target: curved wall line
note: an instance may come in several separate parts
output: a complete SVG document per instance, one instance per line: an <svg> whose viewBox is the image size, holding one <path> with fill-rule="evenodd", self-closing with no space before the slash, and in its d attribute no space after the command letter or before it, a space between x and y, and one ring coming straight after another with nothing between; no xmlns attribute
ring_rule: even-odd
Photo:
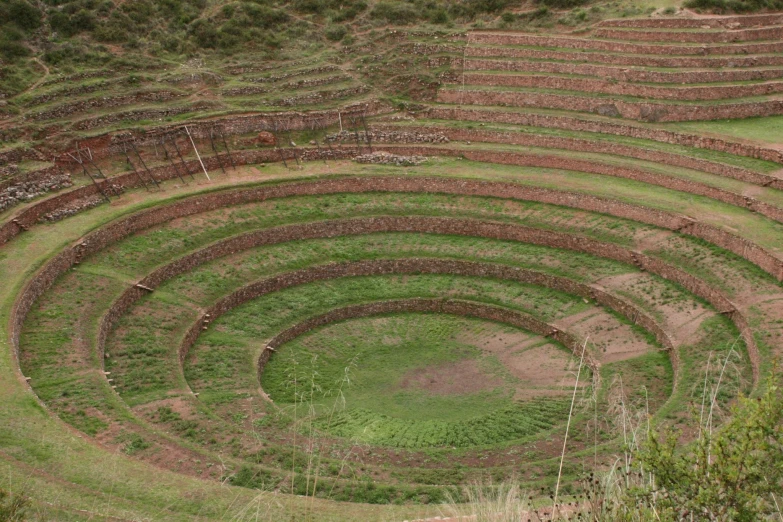
<svg viewBox="0 0 783 522"><path fill-rule="evenodd" d="M639 67L682 68L708 68L737 67L741 68L783 65L783 56L773 54L749 55L738 54L716 56L663 54L659 55L600 52L587 52L576 50L556 50L539 48L472 46L456 49L440 44L418 44L419 50L423 52L423 47L432 54L443 52L460 53L463 49L467 57L507 58L568 61L580 63L595 63Z"/></svg>
<svg viewBox="0 0 783 522"><path fill-rule="evenodd" d="M651 123L664 122L678 122L759 117L783 114L783 100L772 98L759 101L738 101L730 100L724 103L701 103L681 104L657 102L629 101L616 97L598 97L587 94L579 95L533 91L514 91L470 89L466 90L454 88L438 90L437 102L457 105L502 106L539 109L553 109L620 117L625 119Z"/></svg>
<svg viewBox="0 0 783 522"><path fill-rule="evenodd" d="M461 299L437 298L411 298L407 299L385 300L358 304L335 309L300 322L277 335L269 341L257 360L257 369L259 385L264 368L278 347L317 328L333 323L350 319L405 312L437 313L476 318L509 325L546 337L550 337L570 350L575 357L581 357L585 342L573 335L523 312L499 306ZM600 366L585 349L585 365L593 371L594 379Z"/></svg>
<svg viewBox="0 0 783 522"><path fill-rule="evenodd" d="M370 176L366 177L328 177L305 182L282 183L247 189L232 190L228 189L205 195L195 195L178 202L136 213L87 236L79 247L86 256L91 250L86 246L97 242L99 250L104 245L103 241L112 241L170 219L190 215L220 207L265 200L270 198L343 192L412 192L457 194L469 196L484 196L535 201L602 213L657 226L703 239L746 259L774 277L779 281L783 280L783 261L766 249L746 239L717 227L699 222L686 216L587 194L528 186L507 182L425 177ZM460 150L426 147L392 147L376 145L376 149L414 155L438 154L463 157L475 161L517 165L520 157L512 153ZM3 232L7 232L6 241L22 232L24 212L15 222L9 222L0 228L0 245L4 242ZM52 207L55 200L69 197L70 192L32 207L25 212L35 215L44 213L37 206ZM353 149L341 148L337 151L352 155ZM139 183L135 176L123 176L133 183ZM99 239L108 234L116 239ZM756 200L749 198L751 209ZM95 192L95 186L85 187ZM169 177L177 176L172 170Z"/></svg>
<svg viewBox="0 0 783 522"><path fill-rule="evenodd" d="M641 98L656 100L683 101L712 101L721 100L726 101L737 98L772 95L783 91L783 81L767 81L760 83L748 83L728 85L668 86L620 82L594 78L578 78L536 74L502 74L467 71L448 84L452 85L464 83L471 86L516 87L558 90Z"/></svg>
<svg viewBox="0 0 783 522"><path fill-rule="evenodd" d="M566 116L532 113L525 111L509 111L475 108L445 107L433 107L427 110L427 118L466 121L481 121L497 123L507 123L530 126L590 132L644 139L722 152L780 163L783 163L783 152L773 148L713 137L685 133L658 128L650 128L623 122L617 122Z"/></svg>
<svg viewBox="0 0 783 522"><path fill-rule="evenodd" d="M675 372L679 369L679 358L670 336L656 320L633 303L607 291L598 285L580 283L567 278L527 269L494 263L435 258L400 258L330 263L289 272L248 284L222 298L206 310L188 331L180 347L180 363L182 364L192 344L204 326L229 310L266 294L299 285L345 277L402 274L437 274L491 278L545 287L596 301L599 305L612 310L653 334L660 345L670 354ZM222 241L156 270L138 284L153 290L164 281L186 272L198 265L227 255L264 245L315 238L312 233L332 229L339 235L355 235L364 233L355 221L351 223L332 222L318 223L315 230L309 225L292 225L250 233ZM134 285L126 290L112 305L101 321L98 340L99 359L103 360L105 341L114 324L139 299L149 291Z"/></svg>
<svg viewBox="0 0 783 522"><path fill-rule="evenodd" d="M707 240L742 256L781 279L783 270L781 261L751 242L710 226L702 224L681 216L591 196L523 186L510 183L441 178L395 177L334 178L308 182L298 182L200 195L167 205L146 210L118 220L88 235L79 243L62 251L33 276L15 302L10 328L13 351L18 360L19 336L23 322L33 304L54 282L62 274L82 258L134 233L175 218L192 215L222 207L281 197L346 192L423 192L486 196L537 201L610 214L684 232ZM693 292L711 302L719 311L732 312L737 310L726 297L710 288L706 283L660 261L611 245L610 248L623 253L617 259L642 266L642 258L650 271L655 268ZM746 320L740 313L733 313L733 319L745 338L754 368L754 378L758 373L758 356L756 346ZM552 239L556 233L549 233ZM600 250L597 255L604 256Z"/></svg>
<svg viewBox="0 0 783 522"><path fill-rule="evenodd" d="M767 174L736 166L648 148L601 140L592 140L555 136L545 136L525 132L466 129L425 124L413 126L407 124L403 126L387 125L374 127L375 136L371 135L376 146L383 143L380 139L384 132L395 133L406 132L412 141L416 139L416 134L438 134L447 137L450 141L500 143L536 147L603 154L634 158L657 163L661 163L690 169L776 189L783 190L783 179Z"/></svg>
<svg viewBox="0 0 783 522"><path fill-rule="evenodd" d="M678 284L695 295L707 301L720 313L728 314L743 336L753 370L754 384L758 377L760 360L754 337L745 317L726 296L703 281L665 262L619 246L559 232L546 231L513 224L446 218L416 217L380 217L330 221L280 227L269 231L260 231L233 238L222 247L230 251L240 251L239 242L248 242L252 245L271 244L284 238L313 239L386 232L424 233L481 237L500 240L521 242L581 252L634 265ZM296 272L246 286L210 307L185 336L180 353L181 362L204 325L202 321L210 321L236 306L278 287L282 288L318 274L323 278L326 271L316 273ZM117 304L117 314L107 318L106 322L115 321L122 309L137 299L144 289L129 290ZM196 260L183 258L179 270ZM591 287L590 297L597 298L596 288ZM624 316L622 305L614 304ZM578 293L576 286L571 288L570 293ZM154 280L150 278L144 282L152 284ZM161 272L154 277L162 277ZM455 269L454 274L461 273Z"/></svg>
<svg viewBox="0 0 783 522"><path fill-rule="evenodd" d="M783 77L783 69L737 68L732 69L669 71L601 65L595 63L547 61L535 61L520 59L511 59L507 60L486 58L474 58L466 61L465 71L509 71L533 73L550 73L589 76L626 82L659 83L716 83L765 80L773 80Z"/></svg>
<svg viewBox="0 0 783 522"><path fill-rule="evenodd" d="M698 29L707 26L714 28L742 28L775 25L783 25L783 15L778 13L771 14L740 15L718 16L700 16L696 18L672 17L650 18L630 18L609 19L598 22L596 27L652 28L677 29L687 28Z"/></svg>
<svg viewBox="0 0 783 522"><path fill-rule="evenodd" d="M780 40L783 36L783 27L777 26L759 27L753 28L712 31L693 31L671 30L667 28L657 28L646 30L642 30L619 28L598 28L593 33L593 37L631 41L658 42L673 42L699 44L722 43L731 43L766 40Z"/></svg>
<svg viewBox="0 0 783 522"><path fill-rule="evenodd" d="M612 41L564 36L549 36L511 32L494 31L490 32L470 32L471 44L488 45L505 45L524 46L601 51L612 53L637 54L658 56L715 55L740 54L738 55L775 53L783 51L783 41L731 44L680 45L650 44L622 41ZM783 28L779 27L773 30L783 33Z"/></svg>

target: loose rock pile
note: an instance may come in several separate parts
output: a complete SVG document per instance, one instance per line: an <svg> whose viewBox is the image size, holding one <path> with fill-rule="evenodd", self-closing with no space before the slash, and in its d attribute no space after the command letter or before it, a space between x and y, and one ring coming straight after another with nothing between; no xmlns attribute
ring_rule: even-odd
<svg viewBox="0 0 783 522"><path fill-rule="evenodd" d="M51 191L69 187L73 185L71 178L68 174L57 174L33 180L21 181L15 182L4 189L0 190L0 211L4 210L22 202L28 201Z"/></svg>
<svg viewBox="0 0 783 522"><path fill-rule="evenodd" d="M392 130L385 131L373 130L369 132L371 142L382 143L447 143L450 141L445 135L437 133L409 132ZM350 143L356 141L356 133L344 130L338 133L328 135L324 138L330 142L346 142ZM359 141L363 143L366 142L366 136L364 131L358 133Z"/></svg>
<svg viewBox="0 0 783 522"><path fill-rule="evenodd" d="M96 194L79 200L75 201L69 205L57 209L41 217L39 221L42 222L55 222L76 214L84 210L98 206L105 201L101 195Z"/></svg>
<svg viewBox="0 0 783 522"><path fill-rule="evenodd" d="M366 154L357 156L353 159L358 163L371 164L385 164L399 166L414 166L419 165L425 162L427 158L423 156L403 156L382 152L375 152L377 153Z"/></svg>

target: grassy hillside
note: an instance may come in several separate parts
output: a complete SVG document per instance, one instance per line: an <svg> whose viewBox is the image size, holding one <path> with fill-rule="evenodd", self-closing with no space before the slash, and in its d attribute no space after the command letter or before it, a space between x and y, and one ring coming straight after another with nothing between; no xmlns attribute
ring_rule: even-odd
<svg viewBox="0 0 783 522"><path fill-rule="evenodd" d="M0 33L0 92L7 97L18 93L29 87L47 71L66 72L95 67L128 70L156 69L195 57L208 58L251 54L250 61L297 59L334 47L346 58L354 55L370 42L376 47L375 37L390 26L412 28L419 30L456 32L461 29L490 27L523 29L572 30L607 17L644 14L672 2L667 0L596 2L584 0L476 0L435 2L431 0L402 1L398 0L178 0L119 2L108 0L0 0L0 20L4 20Z"/></svg>

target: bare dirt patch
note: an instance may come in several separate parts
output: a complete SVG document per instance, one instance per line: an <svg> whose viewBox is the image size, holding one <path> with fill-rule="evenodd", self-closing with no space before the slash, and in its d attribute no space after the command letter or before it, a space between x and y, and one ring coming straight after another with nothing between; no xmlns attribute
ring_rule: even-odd
<svg viewBox="0 0 783 522"><path fill-rule="evenodd" d="M630 325L622 323L614 316L602 309L592 309L558 320L556 325L589 340L589 344L593 347L598 358L603 362L611 362L633 358L649 351L651 347Z"/></svg>
<svg viewBox="0 0 783 522"><path fill-rule="evenodd" d="M548 342L542 337L524 332L507 330L495 335L475 334L467 336L463 341L473 345L496 357L517 382L514 398L518 400L547 396L557 396L565 393L574 385L574 374L570 371L576 363L571 355L564 350Z"/></svg>
<svg viewBox="0 0 783 522"><path fill-rule="evenodd" d="M503 380L496 376L489 375L480 369L476 361L471 359L445 364L435 367L428 367L415 369L406 373L401 380L399 385L400 389L411 389L437 395L467 394L490 390L503 386Z"/></svg>
<svg viewBox="0 0 783 522"><path fill-rule="evenodd" d="M706 319L713 316L714 312L706 308L700 303L687 294L668 288L663 287L648 274L644 273L628 273L601 279L598 283L607 288L626 295L632 294L649 310L659 319L676 344L687 344L692 342L696 339L701 323Z"/></svg>

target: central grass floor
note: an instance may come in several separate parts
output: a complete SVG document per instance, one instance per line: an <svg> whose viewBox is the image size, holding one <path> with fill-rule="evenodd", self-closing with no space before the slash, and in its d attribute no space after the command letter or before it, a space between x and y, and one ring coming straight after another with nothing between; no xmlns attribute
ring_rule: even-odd
<svg viewBox="0 0 783 522"><path fill-rule="evenodd" d="M414 448L438 446L463 446L487 444L528 436L563 421L567 411L565 371L572 362L570 354L561 349L546 361L555 374L550 386L542 386L537 391L535 384L518 376L505 365L501 354L480 348L483 339L497 340L504 327L492 323L447 315L403 314L386 317L355 319L321 328L287 344L271 359L264 372L262 387L289 414L304 403L313 425L326 432L368 443ZM524 365L525 351L549 344L545 339L523 336L526 346L515 349L508 345L502 349L513 350L517 365ZM555 393L557 397L529 397L525 400L515 400L515 394L522 391Z"/></svg>

